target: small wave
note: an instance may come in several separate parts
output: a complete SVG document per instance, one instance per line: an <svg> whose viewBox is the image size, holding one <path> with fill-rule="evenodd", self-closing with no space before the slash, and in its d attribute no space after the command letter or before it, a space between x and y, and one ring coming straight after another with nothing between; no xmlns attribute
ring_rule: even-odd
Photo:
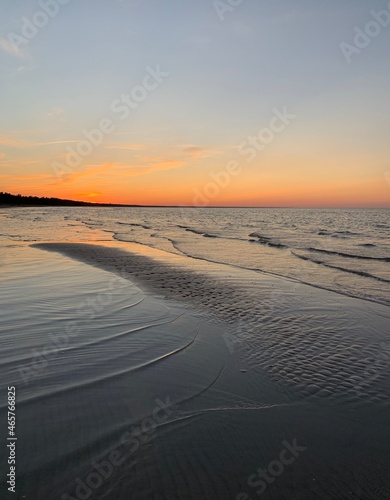
<svg viewBox="0 0 390 500"><path fill-rule="evenodd" d="M268 237L266 237L258 233L254 232L249 234L249 237L256 238L258 238L259 241L262 242L266 243L270 241L270 238Z"/></svg>
<svg viewBox="0 0 390 500"><path fill-rule="evenodd" d="M384 257L375 257L352 254L340 252L321 249L318 249L313 247L309 247L308 250L314 252L322 253L330 255L337 255L342 257L349 258L368 260L373 260L377 261L390 262L390 258Z"/></svg>
<svg viewBox="0 0 390 500"><path fill-rule="evenodd" d="M82 350L83 349L88 348L94 345L100 345L133 334L155 327L161 326L167 324L172 323L178 319L179 317L162 322L157 322L145 325L128 330L107 337L103 337L95 340L78 345L74 346L66 347L59 347L55 344L57 352L56 357L59 353L63 354L72 351ZM27 355L18 358L14 358L1 363L0 364L1 367L12 365L16 362L20 363L22 362L31 360L31 355ZM134 306L143 301L143 299L136 303L131 305Z"/></svg>
<svg viewBox="0 0 390 500"><path fill-rule="evenodd" d="M364 271L353 270L339 266L332 265L320 260L307 256L298 254L292 251L291 253L296 257L305 261L308 261L325 267L342 271L348 273L358 275L362 277L365 277L377 280L378 281L386 283L390 283L390 280L385 279L375 275L373 275Z"/></svg>
<svg viewBox="0 0 390 500"><path fill-rule="evenodd" d="M181 225L177 225L177 227L178 227L185 230L185 231L194 233L195 234L200 235L207 238L218 238L218 236L211 234L205 232L201 230L190 228L191 227Z"/></svg>
<svg viewBox="0 0 390 500"><path fill-rule="evenodd" d="M319 231L317 234L321 236L326 236L335 238L339 238L342 236L335 234L325 231Z"/></svg>
<svg viewBox="0 0 390 500"><path fill-rule="evenodd" d="M254 238L258 238L257 240L253 240L253 239L247 241L254 243L253 242L262 244L267 245L271 247L283 249L288 248L288 246L278 242L273 241L268 237L266 237L257 233L251 233L248 237Z"/></svg>
<svg viewBox="0 0 390 500"><path fill-rule="evenodd" d="M151 229L151 227L149 226L137 223L132 223L118 222L116 223L120 225L133 226L140 227L144 229Z"/></svg>
<svg viewBox="0 0 390 500"><path fill-rule="evenodd" d="M204 232L199 230L188 228L184 229L189 232L191 232L195 234L202 235L204 234Z"/></svg>
<svg viewBox="0 0 390 500"><path fill-rule="evenodd" d="M342 234L347 235L360 236L360 233L352 232L348 230L346 231L335 231L336 234Z"/></svg>
<svg viewBox="0 0 390 500"><path fill-rule="evenodd" d="M92 220L90 219L80 221L87 225L98 226L104 225L103 224L103 222L99 221Z"/></svg>
<svg viewBox="0 0 390 500"><path fill-rule="evenodd" d="M69 384L52 390L47 392L28 396L20 400L19 404L23 405L32 401L44 400L57 395L74 391L82 388L96 386L106 381L116 379L135 372L146 369L163 361L170 357L180 353L191 346L196 341L199 334L198 327L192 333L196 334L189 342L171 351L164 353L157 357L153 358L134 366L127 368L123 368L101 376L84 380L75 384ZM0 410L6 407L5 405L0 405Z"/></svg>
<svg viewBox="0 0 390 500"><path fill-rule="evenodd" d="M133 237L129 234L115 233L113 233L113 239L122 242L133 243L142 244L140 245L150 246L152 249L153 247L153 246L139 241Z"/></svg>
<svg viewBox="0 0 390 500"><path fill-rule="evenodd" d="M347 238L350 236L363 236L359 233L355 233L350 231L334 231L322 230L323 229L319 230L317 234L321 236L326 236L334 238Z"/></svg>
<svg viewBox="0 0 390 500"><path fill-rule="evenodd" d="M278 248L288 248L287 245L282 244L280 243L270 242L269 241L268 246Z"/></svg>

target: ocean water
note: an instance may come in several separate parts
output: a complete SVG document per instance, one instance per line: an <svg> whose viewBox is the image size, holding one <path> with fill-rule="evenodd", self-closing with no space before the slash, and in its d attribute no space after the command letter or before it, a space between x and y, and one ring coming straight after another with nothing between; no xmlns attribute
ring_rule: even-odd
<svg viewBox="0 0 390 500"><path fill-rule="evenodd" d="M265 272L287 277L322 288L353 296L386 304L390 304L390 209L264 209L134 208L17 208L4 210L0 214L0 242L36 241L92 241L113 240L138 243L179 255Z"/></svg>
<svg viewBox="0 0 390 500"><path fill-rule="evenodd" d="M4 475L0 481L0 498L67 500L149 500L247 500L259 498L260 485L256 470L272 466L289 443L298 442L300 452L267 486L260 498L274 500L349 499L389 500L390 434L389 426L390 376L389 210L339 210L99 208L17 208L0 210L0 394L0 441L5 450L7 426L6 387L16 386L17 416L17 494L8 494ZM1 470L7 470L6 453L0 455ZM115 452L121 461L106 465Z"/></svg>
<svg viewBox="0 0 390 500"><path fill-rule="evenodd" d="M48 254L37 249L13 247L0 279L0 300L2 307L0 318L0 391L2 395L0 406L0 442L3 447L0 462L2 472L6 471L7 417L7 387L14 387L16 394L16 431L17 444L16 463L17 467L16 494L7 492L5 473L0 480L0 498L61 499L68 493L75 494L77 477L96 471L91 463L95 460L101 461L113 451L129 455L123 435L152 413L159 401L169 400L169 406L189 400L202 391L216 378L223 365L223 357L209 347L214 333L208 332L207 355L202 355L201 365L190 361L206 349L200 319L195 317L189 308L147 295L130 281L121 277L54 254ZM129 498L124 493L110 498ZM182 375L179 381L172 376L178 372Z"/></svg>

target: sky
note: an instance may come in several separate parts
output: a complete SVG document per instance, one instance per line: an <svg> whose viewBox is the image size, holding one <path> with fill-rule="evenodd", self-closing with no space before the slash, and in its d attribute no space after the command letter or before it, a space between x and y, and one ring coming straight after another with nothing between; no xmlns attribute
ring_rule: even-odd
<svg viewBox="0 0 390 500"><path fill-rule="evenodd" d="M0 191L107 203L212 206L373 207L390 207L390 151L389 147L390 113L389 85L390 69L390 2L377 0L77 0L3 0L0 5Z"/></svg>

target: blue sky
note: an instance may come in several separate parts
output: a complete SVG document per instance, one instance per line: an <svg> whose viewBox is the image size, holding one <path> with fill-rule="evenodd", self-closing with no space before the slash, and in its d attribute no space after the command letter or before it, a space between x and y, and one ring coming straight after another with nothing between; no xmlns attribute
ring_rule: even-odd
<svg viewBox="0 0 390 500"><path fill-rule="evenodd" d="M69 1L25 44L14 50L7 45L10 33L21 34L23 16L31 21L42 8L39 2L3 0L0 9L1 114L0 119L0 175L6 187L19 187L24 191L84 194L84 189L76 183L51 183L52 161L63 161L65 140L75 144L82 138L81 130L94 128L102 117L109 116L111 102L141 82L147 66L159 66L171 75L103 142L77 169L77 173L100 164L113 164L111 190L101 191L101 178L95 190L100 200L115 195L125 202L122 191L116 191L120 174L134 169L128 189L175 183L175 193L182 188L186 193L205 182L210 169L222 169L227 160L237 154L235 146L268 124L275 108L286 108L298 117L267 149L267 153L248 167L240 180L221 195L221 201L244 199L249 187L259 182L258 200L269 195L261 190L261 172L272 170L283 179L290 176L293 183L310 178L315 167L317 174L312 180L317 187L330 176L340 186L340 167L343 171L342 184L352 178L353 184L366 181L386 199L384 172L389 159L387 141L390 122L388 88L390 72L390 28L386 27L348 64L340 48L342 42L353 43L355 25L364 28L372 18L370 10L390 9L389 2L353 0L275 0L269 1L245 0L220 19L211 0L117 0ZM157 159L182 162L180 166L140 172L139 167ZM177 153L184 144L208 151L201 159L186 158ZM142 145L144 154L131 154L113 146ZM250 192L250 200L256 199L256 193Z"/></svg>

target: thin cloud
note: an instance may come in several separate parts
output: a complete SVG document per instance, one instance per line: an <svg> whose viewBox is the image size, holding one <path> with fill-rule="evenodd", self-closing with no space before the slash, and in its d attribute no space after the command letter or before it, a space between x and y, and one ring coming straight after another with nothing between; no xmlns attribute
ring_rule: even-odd
<svg viewBox="0 0 390 500"><path fill-rule="evenodd" d="M3 162L0 162L0 167L16 167L30 165L38 163L38 160L7 160Z"/></svg>
<svg viewBox="0 0 390 500"><path fill-rule="evenodd" d="M19 181L42 181L51 179L51 175L49 174L40 174L20 175L2 174L1 173L0 178L6 181L7 180L14 181L12 182Z"/></svg>
<svg viewBox="0 0 390 500"><path fill-rule="evenodd" d="M89 177L95 177L109 173L112 176L118 176L118 179L133 176L144 175L158 171L175 169L180 168L186 164L180 160L164 160L156 159L153 161L149 161L144 164L138 164L134 165L111 162L95 165L87 165L83 171L65 172L57 183L51 184L54 185L63 182L76 182L81 179Z"/></svg>
<svg viewBox="0 0 390 500"><path fill-rule="evenodd" d="M19 147L24 147L24 145L27 144L23 141L22 141L5 136L1 136L0 134L0 145L10 146Z"/></svg>
<svg viewBox="0 0 390 500"><path fill-rule="evenodd" d="M45 146L61 144L76 143L80 141L74 140L59 140L57 141L50 141L46 142L34 143L33 146Z"/></svg>
<svg viewBox="0 0 390 500"><path fill-rule="evenodd" d="M155 162L150 166L155 170L166 170L179 168L185 165L184 161L178 160L165 160L161 161L157 161Z"/></svg>
<svg viewBox="0 0 390 500"><path fill-rule="evenodd" d="M17 46L12 43L7 39L3 38L0 38L0 49L4 52L11 56L15 57L22 58L25 56L24 52L20 50Z"/></svg>
<svg viewBox="0 0 390 500"><path fill-rule="evenodd" d="M192 158L200 158L204 156L205 152L204 148L197 146L193 145L190 145L183 147L182 152L186 155L190 156Z"/></svg>
<svg viewBox="0 0 390 500"><path fill-rule="evenodd" d="M189 157L192 158L203 158L213 156L214 154L218 154L220 152L217 148L212 148L204 147L197 145L187 144L189 145L179 145L179 147L184 155Z"/></svg>
<svg viewBox="0 0 390 500"><path fill-rule="evenodd" d="M134 165L128 164L124 164L112 163L110 164L115 172L121 175L129 176L142 175L152 173L157 171L166 170L176 169L185 166L185 162L181 160L164 160L156 158L153 159L149 158L144 158L144 163Z"/></svg>
<svg viewBox="0 0 390 500"><path fill-rule="evenodd" d="M124 150L137 151L145 150L145 145L141 144L131 144L127 145L115 145L107 146L106 149L120 150Z"/></svg>
<svg viewBox="0 0 390 500"><path fill-rule="evenodd" d="M6 75L6 78L13 78L24 73L34 70L38 67L37 66L32 64L31 60L29 63L22 66L19 66L16 70L12 71ZM25 59L23 60L26 60L26 56Z"/></svg>
<svg viewBox="0 0 390 500"><path fill-rule="evenodd" d="M60 108L53 107L50 111L46 113L46 116L51 117L61 117L64 113L64 109Z"/></svg>
<svg viewBox="0 0 390 500"><path fill-rule="evenodd" d="M0 145L8 146L18 148L23 148L43 146L47 146L60 144L71 143L75 143L79 141L73 140L61 140L53 141L39 142L27 141L13 138L8 136L4 136L0 135Z"/></svg>
<svg viewBox="0 0 390 500"><path fill-rule="evenodd" d="M59 182L74 182L82 178L96 176L107 172L113 168L116 165L112 163L106 163L102 164L94 165L96 164L87 165L84 170L80 171L66 172L63 174L59 180ZM59 183L57 182L50 185L55 185Z"/></svg>

